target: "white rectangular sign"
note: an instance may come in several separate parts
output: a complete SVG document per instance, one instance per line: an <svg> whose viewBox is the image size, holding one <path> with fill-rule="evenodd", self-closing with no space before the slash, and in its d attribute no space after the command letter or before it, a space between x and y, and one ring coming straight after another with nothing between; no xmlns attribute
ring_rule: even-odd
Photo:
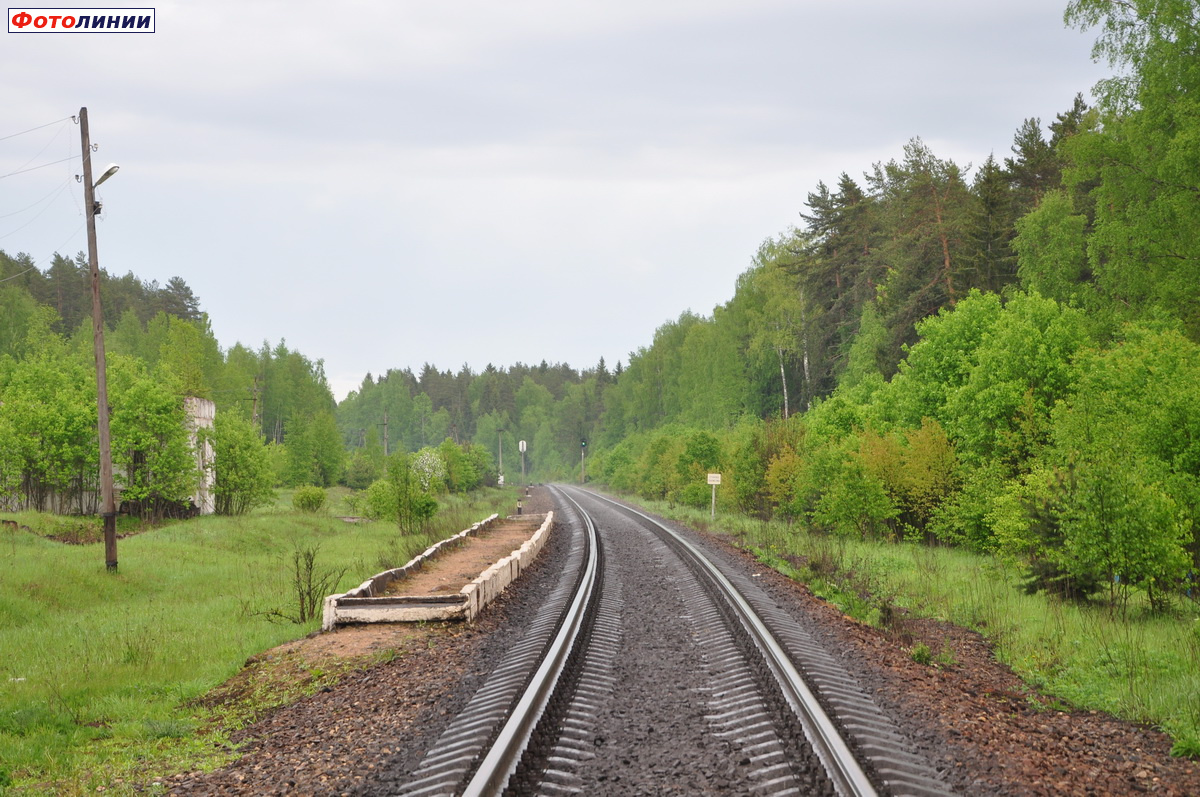
<svg viewBox="0 0 1200 797"><path fill-rule="evenodd" d="M707 477L707 483L710 485L721 485L721 473L710 473Z"/></svg>

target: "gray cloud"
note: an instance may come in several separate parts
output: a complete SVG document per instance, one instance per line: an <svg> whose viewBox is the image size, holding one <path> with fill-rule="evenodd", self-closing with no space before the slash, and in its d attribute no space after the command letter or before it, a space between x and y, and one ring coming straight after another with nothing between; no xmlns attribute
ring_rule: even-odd
<svg viewBox="0 0 1200 797"><path fill-rule="evenodd" d="M325 363L339 394L359 382L364 372L434 362L444 368L547 359L588 367L604 355L610 363L649 343L655 327L687 308L703 313L728 298L760 241L796 223L806 192L845 171L857 176L916 136L961 164L1007 154L1013 132L1025 117L1051 118L1104 73L1088 59L1091 37L1061 27L1061 10L1040 0L993 4L945 0L830 2L702 2L468 2L456 3L169 3L157 7L158 32L150 35L7 36L0 58L5 74L23 76L0 84L0 135L66 116L87 104L100 159L121 161L122 173L103 188L108 210L99 232L102 265L162 281L180 274L196 289L223 345L281 339ZM0 220L0 247L40 257L82 249L80 199L64 193L36 221L12 233L21 217ZM79 168L70 164L0 182L0 214L44 196ZM24 160L49 141L51 130L0 142L0 166ZM46 150L61 158L79 150L73 125Z"/></svg>

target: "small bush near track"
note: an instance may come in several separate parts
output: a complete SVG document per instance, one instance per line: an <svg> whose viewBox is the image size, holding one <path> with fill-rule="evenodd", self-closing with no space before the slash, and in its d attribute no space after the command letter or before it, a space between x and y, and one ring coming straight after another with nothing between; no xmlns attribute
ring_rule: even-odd
<svg viewBox="0 0 1200 797"><path fill-rule="evenodd" d="M293 496L293 505L297 510L308 513L316 513L324 506L326 499L326 493L323 488L316 486L304 486L297 489Z"/></svg>

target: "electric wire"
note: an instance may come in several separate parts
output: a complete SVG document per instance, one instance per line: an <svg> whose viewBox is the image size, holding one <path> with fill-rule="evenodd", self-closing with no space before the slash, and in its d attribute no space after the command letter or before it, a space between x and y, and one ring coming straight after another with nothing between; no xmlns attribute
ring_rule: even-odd
<svg viewBox="0 0 1200 797"><path fill-rule="evenodd" d="M5 278L0 278L0 285L6 282L17 278L34 270L39 267L35 264L28 268L23 271Z"/></svg>
<svg viewBox="0 0 1200 797"><path fill-rule="evenodd" d="M76 155L26 168L28 164L34 161L53 145L66 127L63 123L76 120L75 115L60 119L0 137L0 142L17 137L58 124L63 125L37 153L18 169L0 176L1 179L38 170L53 165L69 162L81 156ZM29 221L17 228L0 236L0 241L18 232L36 221L70 185L69 175L61 184L40 199L21 209L0 215L0 219L15 216L33 209L43 202L47 204ZM0 279L1 284L14 280L40 268L39 264L49 258L42 258L35 261L27 268L17 273ZM85 224L81 222L54 252L57 254L79 235Z"/></svg>
<svg viewBox="0 0 1200 797"><path fill-rule="evenodd" d="M0 137L0 141L2 141L19 136L63 122L74 119L74 116L70 116L50 122L19 132Z"/></svg>
<svg viewBox="0 0 1200 797"><path fill-rule="evenodd" d="M35 261L30 267L19 273L0 279L0 284L13 280L36 269L40 268L39 262L43 262L47 259L42 257L41 261ZM54 251L56 254L75 238L85 226L86 222L79 225Z"/></svg>
<svg viewBox="0 0 1200 797"><path fill-rule="evenodd" d="M70 157L42 164L32 167L18 170L4 175L0 175L0 179L5 179L5 178L33 171L53 165L66 162L80 157L80 155L72 155Z"/></svg>
<svg viewBox="0 0 1200 797"><path fill-rule="evenodd" d="M18 168L18 172L39 158L58 138L61 135L62 131L66 129L65 125L58 128L58 129L46 144L36 153Z"/></svg>
<svg viewBox="0 0 1200 797"><path fill-rule="evenodd" d="M40 199L21 209L7 213L0 214L0 220L21 214L35 207L53 196L55 196L66 188L70 183L70 178L66 178L61 185L53 189Z"/></svg>
<svg viewBox="0 0 1200 797"><path fill-rule="evenodd" d="M31 218L23 224L8 232L0 234L0 240L3 240L13 235L31 225L53 205L53 202L49 202ZM67 180L57 190L54 198L69 186L69 180Z"/></svg>

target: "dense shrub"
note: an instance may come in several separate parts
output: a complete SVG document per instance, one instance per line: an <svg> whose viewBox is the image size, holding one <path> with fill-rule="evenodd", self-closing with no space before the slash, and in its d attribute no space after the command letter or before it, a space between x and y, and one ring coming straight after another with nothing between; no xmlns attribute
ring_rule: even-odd
<svg viewBox="0 0 1200 797"><path fill-rule="evenodd" d="M326 492L322 487L310 485L297 488L293 497L293 505L297 510L308 513L314 513L318 511L324 506L326 499Z"/></svg>

